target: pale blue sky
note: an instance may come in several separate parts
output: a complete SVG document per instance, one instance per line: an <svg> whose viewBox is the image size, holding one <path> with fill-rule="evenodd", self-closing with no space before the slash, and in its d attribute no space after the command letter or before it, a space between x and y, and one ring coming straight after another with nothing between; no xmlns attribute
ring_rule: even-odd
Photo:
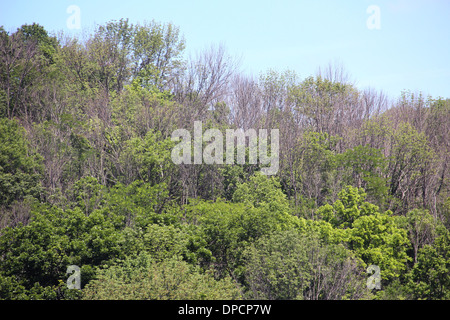
<svg viewBox="0 0 450 320"><path fill-rule="evenodd" d="M8 31L13 31L25 23L37 22L51 32L62 31L70 33L76 32L67 28L66 22L70 15L66 11L70 4L80 7L81 30L92 30L95 25L114 19L129 18L132 23L154 20L161 22L172 22L179 27L186 40L188 53L198 51L212 44L224 44L230 54L241 57L241 69L256 76L270 68L282 71L288 68L295 71L302 78L315 74L319 67L325 67L329 62L338 61L343 64L346 70L359 88L372 87L386 92L393 98L398 97L403 89L422 92L426 95L450 97L450 0L332 0L301 1L297 0L259 1L239 0L217 1L213 0L157 1L114 0L108 1L62 0L52 1L0 0L0 23ZM371 4L380 7L380 30L370 30L365 23L371 15L365 11Z"/></svg>

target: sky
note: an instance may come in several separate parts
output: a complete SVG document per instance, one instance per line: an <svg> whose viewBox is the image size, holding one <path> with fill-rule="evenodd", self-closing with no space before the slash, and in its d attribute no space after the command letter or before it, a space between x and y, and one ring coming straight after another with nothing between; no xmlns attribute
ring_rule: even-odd
<svg viewBox="0 0 450 320"><path fill-rule="evenodd" d="M62 31L68 34L75 34L93 31L96 25L127 17L131 23L142 23L153 20L163 23L172 23L178 27L186 40L186 55L194 54L212 45L223 45L229 54L240 59L241 70L256 77L270 69L282 72L288 69L296 72L300 79L315 75L319 68L325 68L330 62L342 65L356 86L361 90L370 87L384 92L393 99L398 98L403 90L422 93L426 96L450 98L450 0L285 0L270 1L230 0L225 1L207 0L138 1L132 0L87 1L83 0L0 0L0 23L8 32L13 32L23 24L38 23L51 33ZM78 11L69 10L75 6Z"/></svg>

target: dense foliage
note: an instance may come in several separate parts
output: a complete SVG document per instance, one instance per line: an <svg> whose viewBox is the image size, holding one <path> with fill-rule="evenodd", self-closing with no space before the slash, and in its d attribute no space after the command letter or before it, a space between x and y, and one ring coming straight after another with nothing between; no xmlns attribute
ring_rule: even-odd
<svg viewBox="0 0 450 320"><path fill-rule="evenodd" d="M358 90L339 68L300 80L294 72L267 71L256 78L240 73L234 59L221 48L212 47L190 59L183 58L184 40L177 26L154 22L134 25L124 19L105 23L83 39L49 35L39 24L25 25L10 35L0 27L0 299L450 299L450 201L449 158L450 99L432 98L404 91L395 102L373 89ZM279 129L279 169L275 176L261 174L262 164L176 164L171 160L172 132L182 127L193 132L194 121L202 121L204 129ZM80 266L81 286L79 290L67 287L69 266ZM374 289L367 285L369 265L379 267L381 284Z"/></svg>

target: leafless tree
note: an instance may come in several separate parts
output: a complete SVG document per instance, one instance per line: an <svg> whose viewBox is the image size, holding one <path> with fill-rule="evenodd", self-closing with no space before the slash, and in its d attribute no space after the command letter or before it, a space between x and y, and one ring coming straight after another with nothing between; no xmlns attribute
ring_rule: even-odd
<svg viewBox="0 0 450 320"><path fill-rule="evenodd" d="M231 110L231 123L238 128L242 128L244 130L251 128L256 128L258 123L261 121L262 113L262 104L260 96L260 91L257 83L250 77L238 74L232 80L230 92L227 102L230 106Z"/></svg>
<svg viewBox="0 0 450 320"><path fill-rule="evenodd" d="M208 109L212 108L215 104L224 100L228 92L231 79L236 73L238 69L238 61L227 54L223 46L211 46L210 48L201 52L189 60L186 71L183 76L179 78L175 91L177 101L186 107L186 123L191 124L196 120L202 120L206 117Z"/></svg>

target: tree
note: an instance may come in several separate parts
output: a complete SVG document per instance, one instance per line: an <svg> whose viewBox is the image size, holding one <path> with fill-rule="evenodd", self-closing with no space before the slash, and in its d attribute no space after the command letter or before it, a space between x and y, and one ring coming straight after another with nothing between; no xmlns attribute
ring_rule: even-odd
<svg viewBox="0 0 450 320"><path fill-rule="evenodd" d="M450 126L450 99L437 98L432 102L429 111L429 115L426 120L426 127L425 132L427 135L427 139L436 154L438 160L436 163L436 174L434 179L429 179L425 182L429 185L436 183L434 188L435 192L435 198L441 197L444 201L436 201L430 209L431 213L444 217L444 210L439 210L439 203L443 203L448 195L444 192L449 189L448 180L449 172L448 167L450 151L450 140L448 127ZM443 218L449 220L450 216ZM426 190L430 190L429 186Z"/></svg>
<svg viewBox="0 0 450 320"><path fill-rule="evenodd" d="M368 197L381 205L387 200L385 200L388 196L388 183L385 174L387 161L379 149L372 148L365 146L356 146L355 148L346 150L344 153L338 155L338 161L344 172L349 172L343 177L344 183L366 189Z"/></svg>
<svg viewBox="0 0 450 320"><path fill-rule="evenodd" d="M184 56L185 41L180 29L171 23L148 22L132 23L127 19L107 21L81 37L60 33L55 38L37 23L27 24L10 33L0 26L0 299L77 299L86 291L85 298L175 298L362 299L448 299L448 232L450 224L449 153L450 99L425 97L420 93L403 92L395 102L373 89L358 90L339 64L302 79L292 70L268 70L255 77L240 73L237 59L229 55L223 46L211 46L188 58ZM171 151L179 151L171 139L175 129L198 129L199 120L204 134L231 129L244 132L277 129L281 138L277 150L277 174L270 176L263 175L264 161L240 164L216 163L220 142L204 135L202 151L209 155L202 164L174 163ZM368 265L379 266L383 289L366 295L365 280ZM82 291L68 289L65 285L67 265L79 265L82 272ZM232 151L237 160L250 159L251 142Z"/></svg>
<svg viewBox="0 0 450 320"><path fill-rule="evenodd" d="M388 173L390 177L390 193L400 199L402 203L401 212L406 212L417 200L421 196L422 204L425 208L428 204L427 197L429 187L427 183L427 176L432 175L434 170L432 164L435 160L435 153L430 147L424 133L420 133L412 127L410 123L401 123L393 135L388 166Z"/></svg>
<svg viewBox="0 0 450 320"><path fill-rule="evenodd" d="M141 180L153 184L158 184L164 182L169 182L168 179L170 178L169 171L174 170L172 161L171 160L171 149L174 144L170 139L171 138L162 139L161 134L158 132L148 131L144 138L133 138L127 142L125 152L121 155L124 156L120 159L123 170L122 174L125 178L125 183L129 183L135 180Z"/></svg>
<svg viewBox="0 0 450 320"><path fill-rule="evenodd" d="M67 187L84 176L90 174L86 165L87 159L92 156L93 150L89 142L84 135L84 123L71 114L65 114L60 117L59 122L49 121L44 121L40 123L36 123L29 129L30 143L43 157L43 163L45 167L43 174L42 184L46 192L46 200L51 201L58 202L61 195L57 196L57 193L61 193L67 189Z"/></svg>
<svg viewBox="0 0 450 320"><path fill-rule="evenodd" d="M289 205L285 195L282 191L279 181L273 177L268 177L257 171L253 176L250 177L249 181L238 185L232 197L234 203L243 203L257 208L260 207L268 207L269 211L288 213L290 212Z"/></svg>
<svg viewBox="0 0 450 320"><path fill-rule="evenodd" d="M132 55L133 59L132 72L133 76L141 86L149 88L153 86L161 91L173 89L176 78L182 73L184 64L181 55L185 47L185 40L180 34L179 28L170 23L164 25L153 21L135 27L133 41L133 51Z"/></svg>
<svg viewBox="0 0 450 320"><path fill-rule="evenodd" d="M218 199L215 203L203 201L194 202L190 205L186 206L186 218L187 222L200 225L201 233L207 244L206 248L211 251L213 258L214 256L213 264L220 276L229 275L233 275L239 278L242 277L243 267L242 252L247 246L262 236L269 234L276 231L286 230L299 227L300 223L297 217L296 217L281 209L285 207L282 200L274 201L270 203L262 203L256 207L250 203L228 203Z"/></svg>
<svg viewBox="0 0 450 320"><path fill-rule="evenodd" d="M337 192L335 184L337 163L336 162L336 145L340 139L339 137L331 136L326 133L316 132L305 132L296 150L297 155L293 160L290 176L290 186L295 189L299 189L295 194L295 198L298 199L302 196L308 199L313 199L316 205L323 205L327 199L334 197ZM300 202L297 200L297 204Z"/></svg>
<svg viewBox="0 0 450 320"><path fill-rule="evenodd" d="M413 209L406 214L405 219L406 224L405 228L408 230L408 234L413 250L413 255L414 263L417 263L418 251L426 245L431 245L434 241L437 236L437 231L441 225L440 221L436 220L433 216L431 216L427 210L419 209Z"/></svg>
<svg viewBox="0 0 450 320"><path fill-rule="evenodd" d="M290 230L292 231L279 232L260 238L245 251L244 255L246 259L245 272L249 298L254 299L284 299L329 300L352 299L358 299L369 296L365 284L363 271L357 260L352 253L341 245L333 245L321 242L315 233L305 234Z"/></svg>
<svg viewBox="0 0 450 320"><path fill-rule="evenodd" d="M225 100L228 90L229 82L235 74L237 70L237 62L228 54L223 46L216 47L212 46L201 52L194 58L190 59L187 64L186 71L179 75L174 91L176 101L185 106L184 122L180 125L192 124L195 121L204 120L208 115L208 109Z"/></svg>
<svg viewBox="0 0 450 320"><path fill-rule="evenodd" d="M439 300L446 300L450 299L450 233L448 229L442 228L439 235L435 240L433 244L427 244L418 251L417 263L416 263L408 276L409 282L408 287L414 299Z"/></svg>
<svg viewBox="0 0 450 320"><path fill-rule="evenodd" d="M239 299L241 295L238 286L228 277L217 281L211 271L203 272L197 268L175 257L170 258L160 262L154 261L150 255L141 254L137 258L129 259L105 269L101 270L96 280L91 281L83 293L83 298L90 300L107 300L126 299L139 300L143 299L158 300L204 300Z"/></svg>
<svg viewBox="0 0 450 320"><path fill-rule="evenodd" d="M382 279L391 280L399 275L406 270L406 264L410 258L407 256L407 251L410 244L406 230L402 228L401 222L397 217L393 216L391 211L380 212L378 207L370 203L365 201L366 194L360 189L348 186L339 193L339 199L332 205L328 204L319 208L318 213L325 221L329 221L333 226L346 230L343 234L343 240L348 243L349 247L357 256L363 260L366 265L376 265L380 267Z"/></svg>
<svg viewBox="0 0 450 320"><path fill-rule="evenodd" d="M112 219L97 210L88 216L78 208L71 210L62 210L58 208L46 205L38 205L33 208L31 221L25 226L19 226L3 229L0 238L0 277L14 277L19 285L23 287L31 294L35 286L40 290L48 290L53 291L59 289L59 283L66 278L66 270L69 265L77 265L82 268L83 280L82 286L88 282L93 275L93 267L100 265L113 258L120 258L124 253L120 246L123 236L116 228Z"/></svg>
<svg viewBox="0 0 450 320"><path fill-rule="evenodd" d="M105 24L98 27L93 40L91 51L95 54L97 49L101 55L96 57L98 64L102 67L100 77L104 81L106 90L110 88L119 92L123 89L124 84L129 83L131 74L131 63L130 58L133 47L133 40L135 29L133 25L128 23L128 19L121 19L118 21L110 21Z"/></svg>
<svg viewBox="0 0 450 320"><path fill-rule="evenodd" d="M38 154L32 152L26 139L24 130L16 120L10 120L5 118L0 120L0 205L9 205L16 200L21 200L28 196L40 198L42 190L40 180L43 172L42 161L42 157Z"/></svg>
<svg viewBox="0 0 450 320"><path fill-rule="evenodd" d="M236 74L231 82L230 95L227 101L231 108L231 112L232 124L236 127L245 130L252 128L256 128L260 122L263 114L261 97L260 96L260 89L256 80L250 77L246 77L240 74Z"/></svg>
<svg viewBox="0 0 450 320"><path fill-rule="evenodd" d="M360 110L359 105L359 96L357 90L351 84L330 80L319 75L315 77L308 77L298 85L294 86L290 92L291 98L295 104L294 110L304 118L304 124L316 132L323 132L332 135L341 135L345 125L353 125L355 121L359 121L364 114L355 117L353 113Z"/></svg>
<svg viewBox="0 0 450 320"><path fill-rule="evenodd" d="M128 185L118 183L108 191L104 198L105 204L100 210L112 218L117 228L121 229L127 226L134 226L142 228L146 228L149 224L156 223L170 224L174 222L175 217L169 214L165 214L164 210L168 200L168 192L164 184L158 185L151 185L140 180L136 180Z"/></svg>
<svg viewBox="0 0 450 320"><path fill-rule="evenodd" d="M20 115L26 120L31 122L37 113L39 104L39 98L36 93L44 82L48 73L50 72L49 66L54 63L53 59L58 44L55 38L49 37L46 30L38 24L35 23L31 25L24 25L11 35L5 32L3 28L0 29L0 87L3 91L6 104L4 114L9 118Z"/></svg>
<svg viewBox="0 0 450 320"><path fill-rule="evenodd" d="M103 198L105 193L105 187L98 183L98 181L96 178L88 176L81 179L76 182L70 189L67 193L69 196L73 207L79 207L87 216L95 210L101 207L104 202Z"/></svg>

